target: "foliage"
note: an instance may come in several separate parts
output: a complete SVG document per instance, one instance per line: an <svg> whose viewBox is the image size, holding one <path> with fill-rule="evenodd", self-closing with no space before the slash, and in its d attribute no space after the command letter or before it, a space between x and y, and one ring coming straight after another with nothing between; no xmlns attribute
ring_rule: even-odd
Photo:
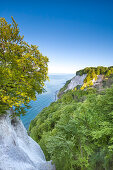
<svg viewBox="0 0 113 170"><path fill-rule="evenodd" d="M113 66L107 67L99 66L97 67L87 67L84 69L80 70L76 72L76 75L80 75L80 76L84 74L91 73L93 71L96 75L100 75L101 74L106 75L110 70L113 74L112 69L113 71ZM111 74L111 73L110 72L110 74Z"/></svg>
<svg viewBox="0 0 113 170"><path fill-rule="evenodd" d="M83 76L81 75L86 74L87 74L86 78L84 79L84 83L82 87L81 88L82 90L87 87L90 86L94 85L93 84L93 80L97 80L99 74L100 75L104 75L104 78L109 77L113 74L113 66L109 67L97 66L99 67L86 67L85 69L77 71L76 74L77 75Z"/></svg>
<svg viewBox="0 0 113 170"><path fill-rule="evenodd" d="M84 69L80 70L76 72L76 75L83 76L81 75L86 74L86 79L85 77L84 82L82 86L78 85L76 86L74 90L78 90L79 89L84 90L85 88L93 86L95 80L96 81L98 79L98 75L103 75L103 79L105 79L110 78L113 74L113 66L109 67L97 66L99 67L87 67ZM65 85L61 88L57 96L59 97L57 98L61 98L61 97L65 92L66 88L67 90L68 85L71 81L72 80L68 80ZM104 85L106 82L104 83L103 81ZM107 82L108 84L108 81Z"/></svg>
<svg viewBox="0 0 113 170"><path fill-rule="evenodd" d="M113 86L100 93L99 94L95 88L89 88L85 91L81 90L74 91L70 91L63 95L61 99L56 102L52 103L49 107L45 108L32 122L29 129L32 137L34 139L39 143L43 150L46 156L46 159L52 159L56 166L57 170L69 170L67 169L73 170L77 169L78 170L82 169L93 170L99 169L102 170L106 169L112 170L113 168L112 157L113 159L113 99ZM69 101L68 96L72 96Z"/></svg>
<svg viewBox="0 0 113 170"><path fill-rule="evenodd" d="M47 75L48 67L47 62L48 64L48 58L42 55L39 51L37 46L33 45L29 45L24 41L23 40L23 36L20 36L18 26L12 17L12 25L7 23L5 19L6 18L0 18L0 114L5 113L3 112L13 106L14 106L17 114L18 115L20 114L20 110L24 112L23 108L19 109L22 104L27 107L27 103L28 104L30 100L35 100L36 98L35 93L42 93L44 90L43 85L44 87L44 81L48 78Z"/></svg>
<svg viewBox="0 0 113 170"><path fill-rule="evenodd" d="M67 88L68 84L72 81L71 80L67 80L69 81L66 81L65 85L60 89L58 95L57 95L59 99L61 96Z"/></svg>

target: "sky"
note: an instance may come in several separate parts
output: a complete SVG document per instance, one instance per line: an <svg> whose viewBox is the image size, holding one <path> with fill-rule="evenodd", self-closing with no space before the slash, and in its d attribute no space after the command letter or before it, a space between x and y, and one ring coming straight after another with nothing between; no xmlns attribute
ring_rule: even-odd
<svg viewBox="0 0 113 170"><path fill-rule="evenodd" d="M0 0L0 17L4 17L10 24L12 15L20 28L20 34L24 36L24 40L31 44L38 45L41 53L49 58L49 73L75 73L76 71L85 67L94 66L109 66L113 65L113 0L29 0L18 0L20 1L12 0Z"/></svg>

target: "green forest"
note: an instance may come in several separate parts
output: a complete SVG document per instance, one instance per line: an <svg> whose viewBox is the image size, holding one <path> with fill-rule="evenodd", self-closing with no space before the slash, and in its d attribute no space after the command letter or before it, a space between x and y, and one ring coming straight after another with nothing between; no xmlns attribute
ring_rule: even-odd
<svg viewBox="0 0 113 170"><path fill-rule="evenodd" d="M107 67L99 66L97 67L87 67L84 69L80 70L76 72L76 75L78 75L82 76L84 74L88 74L88 76L91 75L89 76L93 76L93 74L99 75L102 74L102 75L109 76L111 74L113 74L113 66Z"/></svg>
<svg viewBox="0 0 113 170"><path fill-rule="evenodd" d="M92 68L87 68L78 72L77 71L77 75L87 74L89 70L97 75L102 74L105 76L102 82L103 89L99 90L97 87L89 86L83 90L81 89L76 89L68 91L62 95L62 97L55 102L54 102L48 107L47 107L41 111L33 121L32 119L29 129L30 136L37 142L38 142L42 149L45 155L47 160L52 160L55 165L57 170L112 170L113 168L113 107L113 74L112 76L113 67L98 69L101 67L97 67L97 69Z"/></svg>

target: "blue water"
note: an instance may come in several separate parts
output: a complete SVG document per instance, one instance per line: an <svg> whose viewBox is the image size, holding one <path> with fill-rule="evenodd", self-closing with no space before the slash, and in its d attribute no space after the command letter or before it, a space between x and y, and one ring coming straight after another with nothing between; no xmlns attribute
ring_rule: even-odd
<svg viewBox="0 0 113 170"><path fill-rule="evenodd" d="M39 112L41 112L42 109L50 105L50 103L54 102L56 99L56 94L61 87L63 87L63 86L67 80L71 79L74 75L73 74L69 74L59 75L55 74L53 75L49 75L49 77L50 81L48 81L45 83L46 87L45 85L46 92L42 94L38 95L37 96L37 100L35 101L31 101L29 105L33 107L29 109L28 110L25 116L21 116L21 119L26 129L28 129L29 125L32 119L33 120Z"/></svg>

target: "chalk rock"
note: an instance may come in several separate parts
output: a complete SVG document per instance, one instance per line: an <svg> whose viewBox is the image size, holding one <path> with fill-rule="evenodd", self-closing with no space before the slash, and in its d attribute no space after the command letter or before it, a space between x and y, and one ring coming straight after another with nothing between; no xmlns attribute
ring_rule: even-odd
<svg viewBox="0 0 113 170"><path fill-rule="evenodd" d="M55 170L55 167L56 166L52 165L51 161L46 161L44 154L39 145L29 136L28 135L26 130L23 125L21 121L18 117L13 119L11 119L10 114L11 116L11 111L7 111L10 113L0 117L0 170Z"/></svg>
<svg viewBox="0 0 113 170"><path fill-rule="evenodd" d="M74 89L74 87L76 87L78 85L83 85L84 81L85 77L86 79L87 74L83 74L82 76L77 75L73 77L70 83L69 83L67 88L66 91L69 90Z"/></svg>

